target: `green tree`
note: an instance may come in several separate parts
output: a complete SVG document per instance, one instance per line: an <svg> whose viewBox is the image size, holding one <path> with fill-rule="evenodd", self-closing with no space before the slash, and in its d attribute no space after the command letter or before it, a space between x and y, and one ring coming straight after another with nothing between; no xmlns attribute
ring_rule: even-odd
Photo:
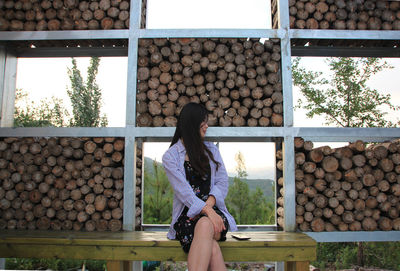
<svg viewBox="0 0 400 271"><path fill-rule="evenodd" d="M274 205L265 197L261 188L257 187L255 191L251 191L247 182L243 181L248 175L246 169L244 157L240 151L234 156L237 163L236 172L237 170L237 175L234 179L232 185L230 185L226 199L227 207L229 211L235 218L238 224L273 224L275 219Z"/></svg>
<svg viewBox="0 0 400 271"><path fill-rule="evenodd" d="M247 220L248 215L250 196L250 192L248 184L243 181L238 177L234 177L233 184L229 187L228 194L226 198L227 207L230 212L235 218L238 224L247 224L248 218Z"/></svg>
<svg viewBox="0 0 400 271"><path fill-rule="evenodd" d="M316 115L320 115L324 116L326 120L326 124L333 124L344 127L392 127L397 124L384 119L387 113L382 111L383 106L393 111L400 108L392 104L390 95L380 94L378 91L367 86L367 83L372 76L385 69L391 69L391 66L377 58L354 58L340 57L338 58L327 58L326 62L333 74L328 80L322 72L315 72L309 71L300 66L300 58L295 58L292 65L293 71L293 81L295 86L299 87L304 98L299 99L297 107L307 110L306 116L310 118Z"/></svg>
<svg viewBox="0 0 400 271"><path fill-rule="evenodd" d="M153 161L153 172L144 171L144 176L144 219L144 223L155 224L167 224L171 222L172 205L173 197L173 192L172 188L169 183L168 179L163 168L157 161Z"/></svg>
<svg viewBox="0 0 400 271"><path fill-rule="evenodd" d="M71 121L71 126L88 127L93 127L106 126L108 122L106 116L101 114L101 105L102 103L101 90L96 82L96 78L100 61L99 57L92 57L87 72L87 79L85 83L77 66L75 58L72 58L72 68L67 70L71 83L71 88L66 90L71 101L73 114L73 118Z"/></svg>
<svg viewBox="0 0 400 271"><path fill-rule="evenodd" d="M45 127L49 126L60 127L65 126L69 114L65 107L64 107L62 99L56 98L54 96L49 99L48 98L40 100L39 104L35 104L34 102L29 99L29 94L21 89L16 89L15 103L14 120L14 127Z"/></svg>
<svg viewBox="0 0 400 271"><path fill-rule="evenodd" d="M249 206L250 218L249 218L252 224L274 224L275 222L275 215L273 203L267 201L266 197L264 196L263 192L260 187L257 187L256 190L251 193Z"/></svg>

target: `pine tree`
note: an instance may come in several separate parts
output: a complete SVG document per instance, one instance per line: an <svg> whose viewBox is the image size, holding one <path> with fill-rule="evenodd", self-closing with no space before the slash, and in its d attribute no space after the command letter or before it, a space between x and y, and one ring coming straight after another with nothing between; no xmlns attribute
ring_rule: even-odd
<svg viewBox="0 0 400 271"><path fill-rule="evenodd" d="M236 170L239 178L246 178L248 175L246 170L245 161L243 156L241 152L239 151L235 156L235 160L237 163Z"/></svg>
<svg viewBox="0 0 400 271"><path fill-rule="evenodd" d="M166 224L171 222L172 206L173 196L173 192L172 188L169 183L168 179L163 168L157 161L153 161L153 173L149 172L144 172L144 215L143 222L151 224Z"/></svg>

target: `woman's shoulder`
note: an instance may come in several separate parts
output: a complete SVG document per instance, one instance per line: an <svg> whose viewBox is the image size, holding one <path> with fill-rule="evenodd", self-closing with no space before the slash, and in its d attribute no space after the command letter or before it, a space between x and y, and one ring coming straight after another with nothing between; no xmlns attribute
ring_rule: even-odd
<svg viewBox="0 0 400 271"><path fill-rule="evenodd" d="M167 149L163 155L163 160L167 158L178 157L180 149L179 146L179 144L175 143L175 144L171 146Z"/></svg>
<svg viewBox="0 0 400 271"><path fill-rule="evenodd" d="M212 142L208 141L204 141L204 143L209 150L214 152L214 151L218 150L217 146Z"/></svg>
<svg viewBox="0 0 400 271"><path fill-rule="evenodd" d="M176 144L175 144L171 146L165 151L164 156L170 154L177 153L178 151Z"/></svg>
<svg viewBox="0 0 400 271"><path fill-rule="evenodd" d="M204 143L207 147L211 148L209 147L215 147L216 149L216 145L212 142L208 141L204 141Z"/></svg>

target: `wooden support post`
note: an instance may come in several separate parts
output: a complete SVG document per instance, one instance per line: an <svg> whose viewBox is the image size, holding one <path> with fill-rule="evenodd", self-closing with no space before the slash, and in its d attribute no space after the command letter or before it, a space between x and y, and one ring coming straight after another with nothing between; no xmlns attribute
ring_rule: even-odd
<svg viewBox="0 0 400 271"><path fill-rule="evenodd" d="M107 261L106 267L107 265L107 271L132 271L132 261ZM135 269L134 271L136 271Z"/></svg>
<svg viewBox="0 0 400 271"><path fill-rule="evenodd" d="M298 261L296 262L285 262L285 271L308 271L309 269L309 262L307 261Z"/></svg>

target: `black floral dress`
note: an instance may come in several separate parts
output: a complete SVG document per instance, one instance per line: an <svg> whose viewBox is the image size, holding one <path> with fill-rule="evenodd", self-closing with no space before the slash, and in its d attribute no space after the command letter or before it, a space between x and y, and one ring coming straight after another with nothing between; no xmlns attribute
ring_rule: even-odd
<svg viewBox="0 0 400 271"><path fill-rule="evenodd" d="M183 249L188 254L193 239L195 226L197 222L201 217L206 215L201 214L193 219L191 219L187 216L188 208L186 206L174 225L176 233L176 239L180 241ZM187 180L191 186L196 196L205 202L209 196L211 180L210 170L209 168L208 173L204 177L193 168L191 166L189 161L185 161L184 166ZM223 220L226 229L221 232L221 237L220 241L225 241L228 228L229 224L226 217L215 205L213 208L218 215L220 215Z"/></svg>

